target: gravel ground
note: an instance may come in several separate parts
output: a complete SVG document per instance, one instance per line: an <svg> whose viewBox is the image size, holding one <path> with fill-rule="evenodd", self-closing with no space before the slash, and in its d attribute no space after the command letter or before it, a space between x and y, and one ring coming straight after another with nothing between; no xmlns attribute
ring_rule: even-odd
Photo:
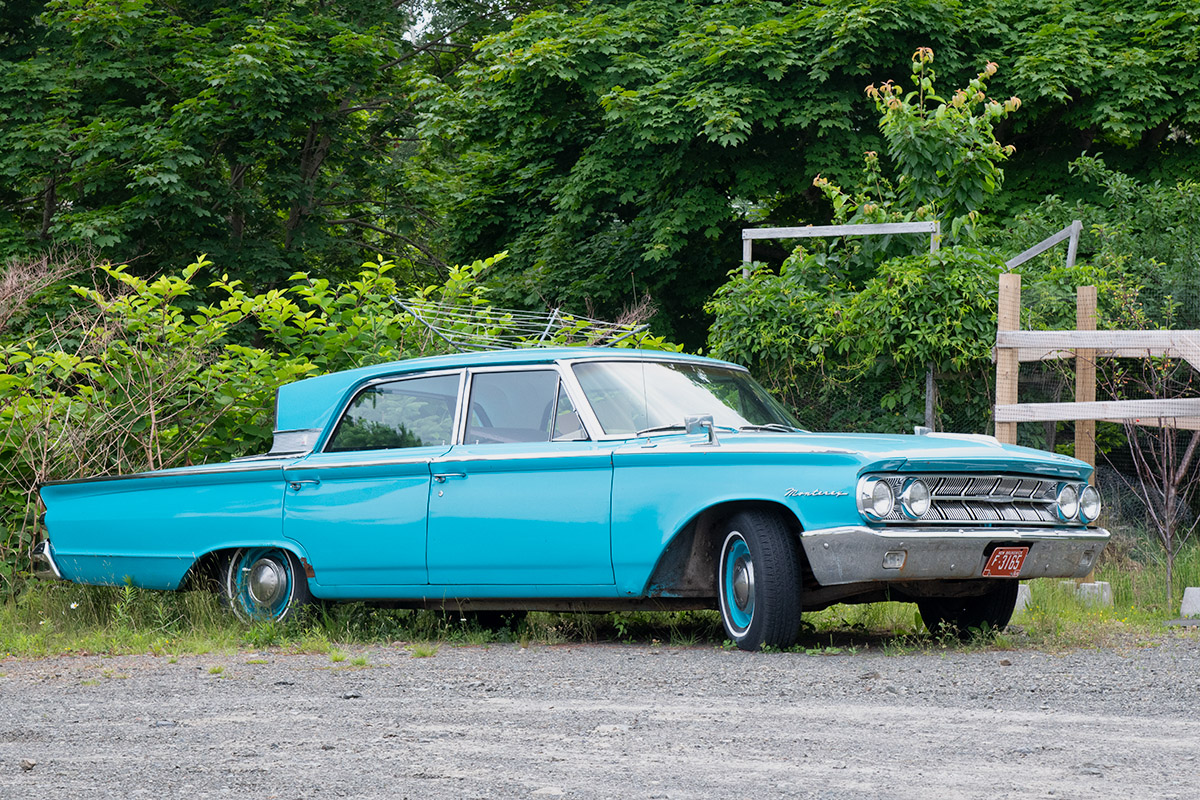
<svg viewBox="0 0 1200 800"><path fill-rule="evenodd" d="M371 648L349 654L368 659L364 668L327 657L274 652L180 657L73 657L0 661L0 798L506 798L510 797L637 798L781 797L820 798L1187 798L1200 798L1200 633L1176 632L1148 646L1056 653L1030 651L944 652L885 655L875 650L841 655L753 654L715 649L612 645L441 647L434 657L416 658L402 646Z"/></svg>

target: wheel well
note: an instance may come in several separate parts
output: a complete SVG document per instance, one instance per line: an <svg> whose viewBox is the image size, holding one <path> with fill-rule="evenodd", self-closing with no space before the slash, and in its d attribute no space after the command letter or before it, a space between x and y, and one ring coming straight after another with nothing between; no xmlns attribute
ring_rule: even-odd
<svg viewBox="0 0 1200 800"><path fill-rule="evenodd" d="M237 548L226 548L206 553L194 562L181 584L181 589L215 591L220 585L220 572L223 565Z"/></svg>
<svg viewBox="0 0 1200 800"><path fill-rule="evenodd" d="M716 505L704 510L685 525L671 541L657 563L649 581L647 591L650 596L716 597L716 563L719 556L724 525L733 515L748 510L757 510L776 514L796 537L804 578L809 579L811 574L803 548L799 543L800 523L794 513L784 505L767 501L734 501Z"/></svg>
<svg viewBox="0 0 1200 800"><path fill-rule="evenodd" d="M221 573L230 558L239 550L257 545L249 544L221 548L204 554L196 560L186 574L180 585L180 589L220 591L222 579ZM266 545L290 552L300 566L300 576L308 578L313 577L308 562L293 548L289 546Z"/></svg>

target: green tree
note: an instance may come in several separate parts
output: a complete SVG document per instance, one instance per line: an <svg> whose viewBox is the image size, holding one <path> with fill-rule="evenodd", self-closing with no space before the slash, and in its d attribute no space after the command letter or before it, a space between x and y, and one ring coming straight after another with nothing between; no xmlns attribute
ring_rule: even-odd
<svg viewBox="0 0 1200 800"><path fill-rule="evenodd" d="M545 300L581 305L589 299L609 313L648 290L687 339L697 344L708 321L694 312L738 259L739 227L827 221L832 211L811 183L818 174L841 186L856 179L859 153L884 150L873 101L862 87L888 81L918 46L933 48L943 78L965 88L983 62L997 62L1004 72L992 89L1000 98L1019 94L1026 104L1019 119L995 122L1001 139L1017 147L1008 175L1020 175L1020 191L988 196L986 183L965 176L990 205L1011 210L1065 187L1067 162L1085 147L1112 146L1142 173L1172 164L1195 170L1198 96L1197 9L1175 2L1135 3L1130 0L1097 0L1069 6L1038 0L969 5L953 0L829 0L800 4L679 0L589 2L568 11L532 13L516 21L510 30L485 39L455 88L430 83L420 95L426 143L440 146L446 243L452 255L506 249L513 254L498 273L510 298L529 303Z"/></svg>
<svg viewBox="0 0 1200 800"><path fill-rule="evenodd" d="M986 97L987 81L997 70L991 63L947 102L935 92L932 51L920 47L913 57L913 89L907 92L892 83L867 87L866 93L876 101L887 149L899 172L894 183L882 175L879 155L869 152L860 190L852 194L820 177L816 182L829 199L839 223L881 222L936 218L947 224L953 246L922 254L887 258L889 245L855 237L796 249L777 272L761 265L748 277L736 273L707 306L717 316L708 340L714 354L750 364L815 427L898 431L923 420L926 373L938 376L944 428L970 430L989 417L990 396L978 388L987 385L995 314L995 284L1004 260L997 251L978 247L972 225L986 196L996 193L1004 176L998 164L1011 153L996 140L993 126L1021 105L1015 97L1002 103Z"/></svg>
<svg viewBox="0 0 1200 800"><path fill-rule="evenodd" d="M301 2L163 3L152 0L51 0L0 52L5 79L0 92L0 245L10 253L50 243L84 245L150 273L197 250L211 253L233 272L262 286L278 281L297 268L323 263L347 265L361 262L363 253L407 251L417 225L398 176L406 163L395 156L405 134L403 54L410 49L400 38L411 22L405 11L364 1L319 6Z"/></svg>

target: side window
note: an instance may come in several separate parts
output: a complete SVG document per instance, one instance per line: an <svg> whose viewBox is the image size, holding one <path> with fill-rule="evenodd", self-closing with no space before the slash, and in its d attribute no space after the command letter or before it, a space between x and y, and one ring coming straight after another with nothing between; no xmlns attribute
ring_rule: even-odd
<svg viewBox="0 0 1200 800"><path fill-rule="evenodd" d="M402 448L449 444L451 440L455 407L459 383L459 375L443 375L431 377L409 379L369 386L357 395L341 418L325 450L330 452Z"/></svg>
<svg viewBox="0 0 1200 800"><path fill-rule="evenodd" d="M525 370L509 372L483 372L473 375L464 443L471 444L565 441L587 439L586 433L565 392L560 386L557 372L550 370Z"/></svg>
<svg viewBox="0 0 1200 800"><path fill-rule="evenodd" d="M553 441L578 441L587 440L588 436L578 413L568 397L564 387L560 383L554 415Z"/></svg>

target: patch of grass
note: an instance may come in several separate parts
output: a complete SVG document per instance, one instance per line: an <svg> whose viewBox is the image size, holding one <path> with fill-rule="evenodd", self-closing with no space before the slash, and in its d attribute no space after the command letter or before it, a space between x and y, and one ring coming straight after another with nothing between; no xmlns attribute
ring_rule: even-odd
<svg viewBox="0 0 1200 800"><path fill-rule="evenodd" d="M804 621L815 635L835 632L848 631L876 634L889 634L893 636L912 636L925 632L915 603L886 602L853 605L837 604L821 611L804 614Z"/></svg>
<svg viewBox="0 0 1200 800"><path fill-rule="evenodd" d="M224 671L224 667L219 665L215 665L209 668L208 673L212 675L221 675Z"/></svg>
<svg viewBox="0 0 1200 800"><path fill-rule="evenodd" d="M408 650L413 658L424 658L436 656L440 649L440 645L430 642L414 643L408 646Z"/></svg>
<svg viewBox="0 0 1200 800"><path fill-rule="evenodd" d="M374 608L359 603L316 605L282 622L241 623L208 592L157 592L124 587L85 587L59 582L29 581L18 595L0 601L0 656L40 657L61 654L151 654L175 661L178 656L272 649L329 656L332 662L346 661L345 653L364 646L411 643L418 651L448 645L483 645L513 642L522 646L601 642L619 642L668 647L720 646L726 638L716 611L644 612L585 614L534 612L509 619L494 628L481 625L482 615ZM1050 579L1029 581L1032 599L1028 609L1015 615L1009 630L993 636L979 636L962 640L926 632L913 603L838 605L805 615L800 642L788 652L812 655L838 655L876 648L895 655L916 650L963 648L1007 649L1033 647L1054 649L1105 646L1113 642L1152 641L1183 633L1168 631L1162 623L1177 616L1183 587L1200 584L1200 548L1187 549L1177 560L1172 599L1165 596L1165 568L1159 559L1110 558L1095 576L1111 585L1114 603L1111 607L1089 607L1078 600L1072 587Z"/></svg>
<svg viewBox="0 0 1200 800"><path fill-rule="evenodd" d="M282 644L286 634L285 624L272 620L255 620L245 631L241 639L244 643L256 649L263 649Z"/></svg>

